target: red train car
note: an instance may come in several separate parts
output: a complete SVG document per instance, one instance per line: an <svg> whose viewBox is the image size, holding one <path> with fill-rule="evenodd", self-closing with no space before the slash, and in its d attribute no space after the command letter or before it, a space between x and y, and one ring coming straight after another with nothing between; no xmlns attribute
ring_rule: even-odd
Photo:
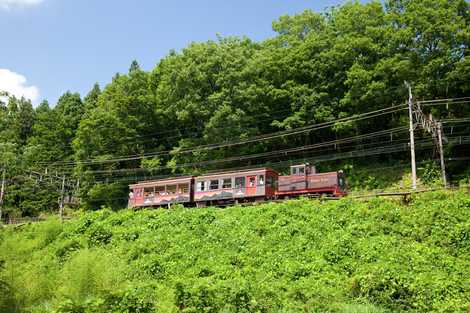
<svg viewBox="0 0 470 313"><path fill-rule="evenodd" d="M216 173L199 176L191 176L136 183L129 186L131 190L129 197L129 207L144 207L161 206L179 203L188 206L201 206L265 200L272 199L279 199L312 194L327 194L337 197L346 195L346 189L345 178L343 172L316 173L315 168L307 164L291 166L291 175L280 176L275 170L268 168L262 168Z"/></svg>
<svg viewBox="0 0 470 313"><path fill-rule="evenodd" d="M193 202L193 184L194 180L193 176L187 176L189 177L171 178L162 180L142 182L136 184L130 185L129 203L129 207L135 207L158 206L167 205L175 203L180 203L185 204Z"/></svg>
<svg viewBox="0 0 470 313"><path fill-rule="evenodd" d="M219 204L224 203L237 202L242 199L245 201L267 199L274 198L278 173L270 168L259 168L245 171L235 171L212 174L195 177L195 184L194 201L197 206L204 206L208 204L217 203Z"/></svg>
<svg viewBox="0 0 470 313"><path fill-rule="evenodd" d="M316 173L315 167L308 164L301 164L290 167L291 172L290 175L283 176L279 176L279 182L276 194L277 198L282 198L299 195L312 194L326 194L338 197L346 195L346 186L344 173L342 171L336 172L320 173Z"/></svg>

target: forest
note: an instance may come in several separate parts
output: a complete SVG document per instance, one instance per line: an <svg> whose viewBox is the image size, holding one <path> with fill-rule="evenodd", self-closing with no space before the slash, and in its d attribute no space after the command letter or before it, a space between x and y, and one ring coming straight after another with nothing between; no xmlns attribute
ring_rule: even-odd
<svg viewBox="0 0 470 313"><path fill-rule="evenodd" d="M128 184L141 180L224 169L262 165L280 168L297 161L314 163L321 169L344 169L358 186L377 187L381 184L372 176L354 176L354 169L363 164L408 165L407 134L408 112L402 108L409 96L405 81L410 82L415 100L455 99L422 108L444 122L444 131L449 140L445 148L449 179L455 182L468 181L470 170L468 164L469 146L461 137L470 134L470 105L468 101L454 101L470 95L470 63L468 59L470 36L468 2L463 0L387 0L362 3L353 1L318 12L307 10L294 15L281 16L271 24L276 35L259 43L244 37L220 37L204 42L193 42L180 51L171 51L150 70L142 70L136 60L132 62L127 73L116 73L106 86L93 85L86 96L67 90L56 103L42 102L35 108L30 101L2 93L0 100L0 168L6 183L1 211L3 216L36 216L57 211L62 186L68 194L80 199L80 206L88 211L107 206L115 209L126 207ZM422 173L423 181L432 180L436 172L435 153L427 143L433 140L426 132L417 130L419 162L424 162ZM374 111L383 112L364 119L353 118ZM382 149L390 145L389 153Z"/></svg>

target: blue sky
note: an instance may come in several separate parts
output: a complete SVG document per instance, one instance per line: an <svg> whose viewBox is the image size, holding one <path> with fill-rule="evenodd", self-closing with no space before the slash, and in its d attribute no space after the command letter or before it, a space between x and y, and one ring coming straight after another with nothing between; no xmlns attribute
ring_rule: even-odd
<svg viewBox="0 0 470 313"><path fill-rule="evenodd" d="M258 41L274 35L271 28L272 21L284 14L294 14L308 8L322 12L326 7L343 3L343 0L321 0L317 1L295 0L224 0L174 1L149 0L0 0L0 89L8 89L11 93L22 94L32 99L36 105L41 99L47 99L53 105L61 94L68 90L79 92L83 97L97 81L103 87L116 72L126 72L132 60L136 59L143 69L149 70L172 49L181 49L193 41L204 41L216 38L216 33L226 36L245 36Z"/></svg>

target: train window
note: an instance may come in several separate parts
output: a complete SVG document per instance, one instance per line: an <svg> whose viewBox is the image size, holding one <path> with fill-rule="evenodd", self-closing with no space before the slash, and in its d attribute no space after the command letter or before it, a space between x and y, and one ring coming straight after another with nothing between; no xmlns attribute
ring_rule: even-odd
<svg viewBox="0 0 470 313"><path fill-rule="evenodd" d="M223 181L222 188L232 188L232 182L231 178L224 178Z"/></svg>
<svg viewBox="0 0 470 313"><path fill-rule="evenodd" d="M245 186L245 177L236 177L235 180L235 188L244 188Z"/></svg>
<svg viewBox="0 0 470 313"><path fill-rule="evenodd" d="M153 197L154 195L154 187L147 187L149 188L144 188L144 196L147 197Z"/></svg>
<svg viewBox="0 0 470 313"><path fill-rule="evenodd" d="M219 180L211 180L210 183L210 190L215 190L219 188Z"/></svg>
<svg viewBox="0 0 470 313"><path fill-rule="evenodd" d="M305 168L304 167L300 167L299 169L298 167L298 171L299 175L304 175L305 173Z"/></svg>
<svg viewBox="0 0 470 313"><path fill-rule="evenodd" d="M256 178L254 177L249 177L249 185L250 187L254 187L255 185Z"/></svg>
<svg viewBox="0 0 470 313"><path fill-rule="evenodd" d="M156 186L155 189L155 194L158 195L165 195L165 186Z"/></svg>
<svg viewBox="0 0 470 313"><path fill-rule="evenodd" d="M198 181L197 184L197 191L205 191L205 182L203 181Z"/></svg>
<svg viewBox="0 0 470 313"><path fill-rule="evenodd" d="M269 187L273 187L274 185L274 181L272 176L267 176L266 179L266 186Z"/></svg>
<svg viewBox="0 0 470 313"><path fill-rule="evenodd" d="M166 188L167 193L170 194L175 194L177 190L177 186L175 185L167 185Z"/></svg>
<svg viewBox="0 0 470 313"><path fill-rule="evenodd" d="M259 175L259 185L264 185L264 175Z"/></svg>
<svg viewBox="0 0 470 313"><path fill-rule="evenodd" d="M182 184L178 185L178 193L188 193L189 191L189 184Z"/></svg>

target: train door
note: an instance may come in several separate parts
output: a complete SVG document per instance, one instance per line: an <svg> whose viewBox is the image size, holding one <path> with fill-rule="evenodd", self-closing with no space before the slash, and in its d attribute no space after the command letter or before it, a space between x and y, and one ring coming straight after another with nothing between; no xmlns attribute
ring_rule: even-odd
<svg viewBox="0 0 470 313"><path fill-rule="evenodd" d="M251 175L253 176L247 176L246 195L247 196L254 196L256 195L257 181L257 176L255 175Z"/></svg>
<svg viewBox="0 0 470 313"><path fill-rule="evenodd" d="M133 199L132 198L133 206L135 206L143 204L144 201L143 196L143 188L137 188L132 191L132 195Z"/></svg>

